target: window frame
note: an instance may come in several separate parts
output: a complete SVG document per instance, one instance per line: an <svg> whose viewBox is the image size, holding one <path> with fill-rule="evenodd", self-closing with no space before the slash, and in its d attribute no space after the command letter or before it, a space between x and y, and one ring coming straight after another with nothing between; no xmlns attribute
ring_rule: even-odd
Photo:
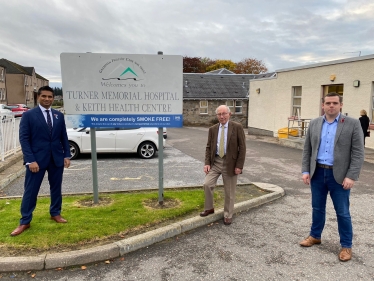
<svg viewBox="0 0 374 281"><path fill-rule="evenodd" d="M291 112L291 116L300 117L301 117L301 111L302 93L302 86L292 86L292 99ZM300 89L300 95L294 95L297 94L296 92L297 89ZM297 105L296 106L295 101L297 98L299 101L299 105ZM297 109L299 109L298 113L297 110Z"/></svg>
<svg viewBox="0 0 374 281"><path fill-rule="evenodd" d="M243 114L243 101L241 100L227 100L226 102L226 106L228 106L230 110L231 113L234 114L238 115ZM240 102L241 104L242 105L237 105L237 102ZM240 111L238 113L237 110L239 107ZM232 102L232 104L228 104L230 103Z"/></svg>
<svg viewBox="0 0 374 281"><path fill-rule="evenodd" d="M199 103L199 114L202 115L208 115L208 100L200 100ZM203 109L205 111L206 109L206 112L202 112ZM206 103L206 105L201 104L203 103Z"/></svg>
<svg viewBox="0 0 374 281"><path fill-rule="evenodd" d="M371 103L371 117L370 124L374 124L374 82L372 82L372 91L371 100L372 98Z"/></svg>

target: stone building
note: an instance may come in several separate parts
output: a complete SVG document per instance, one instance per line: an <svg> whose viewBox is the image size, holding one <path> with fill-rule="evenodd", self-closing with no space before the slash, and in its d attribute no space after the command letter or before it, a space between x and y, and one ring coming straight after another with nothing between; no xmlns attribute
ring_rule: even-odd
<svg viewBox="0 0 374 281"><path fill-rule="evenodd" d="M206 73L183 73L183 117L184 125L191 126L210 126L218 122L216 117L215 110L219 105L225 104L229 106L232 113L231 120L241 123L243 127L247 127L248 113L249 80L272 76L274 73L264 74L236 74L226 69L221 69Z"/></svg>
<svg viewBox="0 0 374 281"><path fill-rule="evenodd" d="M25 104L29 107L35 107L37 104L37 92L40 87L44 86L49 85L49 81L40 75L36 73L34 67L25 67L13 62L3 58L0 61L0 78L1 76L1 68L5 69L4 73L5 81L5 96L4 103L13 104ZM1 81L0 83L0 90L1 88Z"/></svg>

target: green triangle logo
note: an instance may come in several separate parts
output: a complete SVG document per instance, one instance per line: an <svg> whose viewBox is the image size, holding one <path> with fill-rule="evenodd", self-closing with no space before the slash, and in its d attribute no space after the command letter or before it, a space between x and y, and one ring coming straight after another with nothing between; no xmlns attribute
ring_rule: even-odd
<svg viewBox="0 0 374 281"><path fill-rule="evenodd" d="M128 72L130 72L136 76L138 75L129 67L119 76L121 76L127 73Z"/></svg>

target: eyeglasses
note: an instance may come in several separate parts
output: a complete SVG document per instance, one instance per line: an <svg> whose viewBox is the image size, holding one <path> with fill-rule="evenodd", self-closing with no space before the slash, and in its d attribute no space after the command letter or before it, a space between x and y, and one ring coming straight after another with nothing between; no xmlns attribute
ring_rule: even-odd
<svg viewBox="0 0 374 281"><path fill-rule="evenodd" d="M215 114L218 116L225 116L229 113L226 112L224 113Z"/></svg>

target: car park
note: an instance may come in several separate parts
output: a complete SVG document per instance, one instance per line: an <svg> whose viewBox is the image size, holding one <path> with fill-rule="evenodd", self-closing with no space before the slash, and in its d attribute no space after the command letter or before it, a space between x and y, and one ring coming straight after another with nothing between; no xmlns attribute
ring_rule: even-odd
<svg viewBox="0 0 374 281"><path fill-rule="evenodd" d="M158 128L142 128L96 128L96 149L97 153L137 153L142 159L149 159L155 156L156 152L158 149ZM91 153L91 145L90 128L69 128L67 131L71 155L72 155L71 159L75 159L82 153ZM163 145L165 145L165 136L163 140Z"/></svg>
<svg viewBox="0 0 374 281"><path fill-rule="evenodd" d="M30 109L29 107L28 107L24 104L8 104L7 106L13 113L15 117L21 117L23 113Z"/></svg>

